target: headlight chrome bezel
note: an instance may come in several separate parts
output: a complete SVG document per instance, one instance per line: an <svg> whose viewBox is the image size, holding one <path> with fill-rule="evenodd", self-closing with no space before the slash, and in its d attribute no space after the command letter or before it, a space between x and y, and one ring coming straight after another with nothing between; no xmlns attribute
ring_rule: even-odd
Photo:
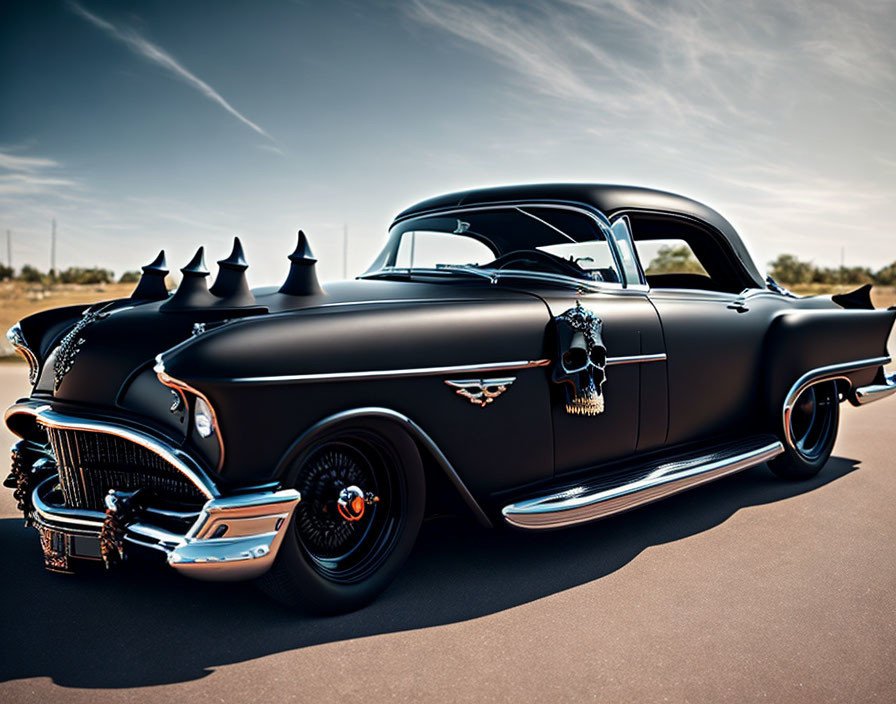
<svg viewBox="0 0 896 704"><path fill-rule="evenodd" d="M216 469L220 470L224 463L225 449L220 425L214 405L202 392L183 381L174 377L167 373L161 354L157 354L153 369L159 381L165 386L181 394L184 402L184 409L189 413L192 429L199 438L204 441L212 437L216 441L218 452L217 462L212 462ZM200 434L196 421L196 409L200 399L211 417L211 432L207 435Z"/></svg>

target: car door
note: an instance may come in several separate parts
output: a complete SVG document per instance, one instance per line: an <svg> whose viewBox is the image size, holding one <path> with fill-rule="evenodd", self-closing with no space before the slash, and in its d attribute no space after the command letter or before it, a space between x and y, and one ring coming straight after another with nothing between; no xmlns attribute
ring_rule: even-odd
<svg viewBox="0 0 896 704"><path fill-rule="evenodd" d="M673 444L729 435L746 435L759 429L761 393L758 383L762 372L760 366L763 343L770 319L779 305L767 295L744 298L737 295L706 291L662 290L653 289L650 297L662 320L667 356L669 395L669 426L667 442Z"/></svg>
<svg viewBox="0 0 896 704"><path fill-rule="evenodd" d="M640 230L638 217L632 223L634 239L649 288L649 297L661 320L667 359L669 402L668 444L750 434L759 428L761 361L764 340L771 321L779 307L779 298L760 289L745 290L725 262L733 261L722 242L705 236L705 231L683 220L667 217L641 222L644 229ZM661 236L664 227L674 236L668 240Z"/></svg>
<svg viewBox="0 0 896 704"><path fill-rule="evenodd" d="M594 466L662 445L666 435L667 413L666 374L662 333L656 311L646 294L618 292L592 293L579 296L557 295L545 298L553 317L557 317L574 308L577 302L600 319L602 340L607 350L606 379L602 387L603 411L595 415L582 415L568 412L567 407L570 384L552 382L551 397L554 443L555 473L561 474ZM552 353L558 358L563 352L556 348Z"/></svg>

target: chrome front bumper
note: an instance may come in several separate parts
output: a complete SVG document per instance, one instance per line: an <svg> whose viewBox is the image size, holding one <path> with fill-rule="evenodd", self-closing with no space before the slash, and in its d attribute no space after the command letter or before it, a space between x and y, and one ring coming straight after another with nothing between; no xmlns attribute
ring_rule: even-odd
<svg viewBox="0 0 896 704"><path fill-rule="evenodd" d="M12 480L20 479L15 494L26 517L39 530L47 568L67 571L69 559L104 559L100 545L104 525L111 520L108 512L66 506L57 488L59 475L52 473L59 461L46 446L42 428L69 430L115 436L155 454L194 485L205 503L187 512L177 512L144 505L116 523L116 545L125 547L133 545L160 553L171 567L191 577L210 580L240 580L258 577L270 568L287 531L300 496L294 489L277 489L274 484L233 492L223 492L190 455L162 438L143 429L113 421L86 419L54 410L49 404L27 399L12 406L5 414L6 425L24 440L15 446ZM20 454L15 453L20 444L29 446Z"/></svg>
<svg viewBox="0 0 896 704"><path fill-rule="evenodd" d="M199 579L225 581L250 579L261 575L271 567L287 530L294 510L300 499L296 490L263 491L207 500L189 529L183 536L152 524L152 516L169 517L176 514L149 508L142 511L139 519L125 525L122 538L125 543L161 552L170 566L185 575ZM40 483L33 491L30 517L39 530L46 558L49 551L58 553L58 568L65 568L65 558L100 559L99 541L107 515L97 511L69 508L51 503L47 499L57 479L55 474Z"/></svg>

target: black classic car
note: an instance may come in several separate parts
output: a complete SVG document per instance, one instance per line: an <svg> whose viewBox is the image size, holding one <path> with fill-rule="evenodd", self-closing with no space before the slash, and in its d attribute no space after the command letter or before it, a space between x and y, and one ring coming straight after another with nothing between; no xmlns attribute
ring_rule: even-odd
<svg viewBox="0 0 896 704"><path fill-rule="evenodd" d="M864 405L896 392L886 347L896 310L874 310L867 287L845 295L798 297L760 275L732 225L710 208L677 195L640 188L602 185L556 184L485 189L445 195L418 204L397 215L382 253L358 280L320 286L308 242L301 232L283 286L249 289L239 240L209 288L201 249L186 267L176 292L166 291L164 254L147 266L131 298L40 312L13 326L8 337L29 362L32 394L7 410L6 423L21 440L13 447L10 485L28 522L38 530L47 568L60 571L154 556L187 576L221 580L257 578L263 589L284 603L322 612L355 609L381 592L409 554L424 516L460 508L486 526L506 525L525 530L554 529L606 517L764 462L787 481L812 477L825 465L836 439L841 401Z"/></svg>

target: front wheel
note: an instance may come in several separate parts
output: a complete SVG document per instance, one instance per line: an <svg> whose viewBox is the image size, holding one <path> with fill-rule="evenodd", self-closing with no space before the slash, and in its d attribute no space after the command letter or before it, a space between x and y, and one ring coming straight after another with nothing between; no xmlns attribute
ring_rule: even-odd
<svg viewBox="0 0 896 704"><path fill-rule="evenodd" d="M315 442L297 458L290 473L301 498L272 569L259 579L259 586L269 595L284 604L317 614L348 612L361 607L377 596L392 580L411 551L423 517L425 502L425 480L419 453L414 442L402 432L376 432L371 428L357 427L338 430Z"/></svg>
<svg viewBox="0 0 896 704"><path fill-rule="evenodd" d="M789 435L793 443L784 442L785 452L769 462L769 466L774 473L780 477L788 479L808 479L816 475L828 460L832 452L836 438L839 424L839 397L835 381L818 383L805 389L796 401L789 418Z"/></svg>

